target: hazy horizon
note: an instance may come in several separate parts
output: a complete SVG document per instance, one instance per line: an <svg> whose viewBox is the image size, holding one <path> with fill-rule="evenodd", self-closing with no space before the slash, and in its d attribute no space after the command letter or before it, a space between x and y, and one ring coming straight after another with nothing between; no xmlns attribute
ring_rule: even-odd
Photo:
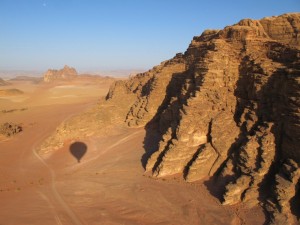
<svg viewBox="0 0 300 225"><path fill-rule="evenodd" d="M79 75L85 74L96 75L104 76L119 77L126 77L130 75L147 71L147 69L124 69L116 70L118 69L112 70L78 70L75 68L77 71ZM50 69L61 69L64 67L61 67L57 68L49 68L46 70L0 70L0 78L5 79L9 79L21 76L36 77L42 77L47 70Z"/></svg>
<svg viewBox="0 0 300 225"><path fill-rule="evenodd" d="M50 68L59 69L66 64L75 68L79 71L143 70L147 70L163 61L173 57L176 53L185 51L193 37L199 35L206 29L221 29L226 26L233 24L244 18L259 19L265 17L300 11L300 2L296 0L291 0L276 2L270 0L262 1L241 2L236 0L228 2L220 1L209 2L191 1L138 1L132 0L126 1L83 1L75 0L71 1L45 0L15 1L1 0L0 5L0 27L1 31L0 42L0 70L44 71Z"/></svg>

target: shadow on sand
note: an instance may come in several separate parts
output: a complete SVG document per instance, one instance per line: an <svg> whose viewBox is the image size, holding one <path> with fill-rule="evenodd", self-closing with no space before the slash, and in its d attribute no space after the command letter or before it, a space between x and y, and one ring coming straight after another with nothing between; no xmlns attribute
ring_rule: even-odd
<svg viewBox="0 0 300 225"><path fill-rule="evenodd" d="M87 150L87 145L85 143L81 142L74 142L74 143L70 145L70 152L77 160L79 164L81 159L84 156Z"/></svg>

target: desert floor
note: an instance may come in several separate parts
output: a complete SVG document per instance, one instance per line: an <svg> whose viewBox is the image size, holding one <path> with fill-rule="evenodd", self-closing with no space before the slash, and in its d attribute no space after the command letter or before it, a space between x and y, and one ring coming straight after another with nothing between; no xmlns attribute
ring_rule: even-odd
<svg viewBox="0 0 300 225"><path fill-rule="evenodd" d="M48 225L83 224L87 225L104 224L263 224L264 216L260 208L249 210L242 206L234 207L222 206L217 198L213 196L203 182L189 184L176 177L164 179L155 179L144 173L141 158L144 153L143 143L146 131L142 128L136 129L122 128L118 135L86 138L75 140L83 143L86 147L86 152L79 162L70 151L72 143L66 143L64 147L44 157L40 156L36 151L36 147L47 137L52 133L61 122L97 104L99 98L108 92L109 84L98 85L86 84L58 85L33 84L28 82L16 82L5 88L16 88L23 91L24 95L0 97L0 123L7 122L13 122L22 124L24 130L11 139L1 139L0 147L0 225L41 225ZM12 112L1 113L2 110L13 110Z"/></svg>

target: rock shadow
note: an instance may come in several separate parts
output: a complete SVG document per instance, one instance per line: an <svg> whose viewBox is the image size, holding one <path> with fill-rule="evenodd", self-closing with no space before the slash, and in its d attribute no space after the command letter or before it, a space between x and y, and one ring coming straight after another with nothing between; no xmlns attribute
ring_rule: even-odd
<svg viewBox="0 0 300 225"><path fill-rule="evenodd" d="M81 142L73 142L75 143L71 144L69 150L70 148L70 152L77 160L79 164L81 159L86 153L87 151L87 145L85 143Z"/></svg>
<svg viewBox="0 0 300 225"><path fill-rule="evenodd" d="M181 73L173 73L171 78L166 88L166 94L161 104L158 108L157 111L151 120L147 123L145 127L146 133L144 140L144 146L145 152L142 157L141 162L145 169L148 160L154 152L158 151L160 141L162 141L164 135L170 127L172 131L172 138L174 138L176 129L178 122L179 112L183 107L191 93L194 89L194 81L189 71L185 71ZM163 151L158 158L156 163L153 169L159 164L163 155L166 151ZM187 89L185 94L182 94L181 91L188 82L191 82ZM145 87L143 90L143 96L150 94L150 89ZM150 86L148 84L144 86Z"/></svg>
<svg viewBox="0 0 300 225"><path fill-rule="evenodd" d="M228 176L223 178L221 181L215 176L211 176L211 177L203 182L203 183L207 189L210 194L214 197L219 200L220 204L224 200L223 195L225 193L226 189L226 185L231 179L232 181L232 177Z"/></svg>
<svg viewBox="0 0 300 225"><path fill-rule="evenodd" d="M300 197L300 190L298 188L300 187L297 187L295 188L299 190L296 191L296 195L290 200L291 210L292 214L296 217L299 222L300 218L299 205L299 202L298 201ZM299 186L299 184L296 185Z"/></svg>
<svg viewBox="0 0 300 225"><path fill-rule="evenodd" d="M161 134L157 131L158 130L152 127L154 126L147 126L145 127L146 133L143 143L143 147L145 151L141 158L141 162L144 169L146 169L146 165L148 160L155 151L157 151L157 150L159 146L159 142L161 139Z"/></svg>

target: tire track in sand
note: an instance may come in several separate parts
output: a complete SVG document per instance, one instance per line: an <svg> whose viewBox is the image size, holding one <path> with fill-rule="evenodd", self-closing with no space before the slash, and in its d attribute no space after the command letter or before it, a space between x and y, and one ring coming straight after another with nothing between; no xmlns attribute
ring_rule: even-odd
<svg viewBox="0 0 300 225"><path fill-rule="evenodd" d="M81 221L63 199L57 190L55 183L56 176L55 172L46 162L36 151L38 149L34 148L32 150L33 153L36 157L48 170L51 176L51 188L56 200L62 207L72 221L74 225L84 225ZM115 143L106 148L105 150L100 152L97 156L81 164L81 165L85 165L97 159L102 155L109 151L111 149L125 142L132 137L142 132L142 130L140 130L126 136ZM61 225L61 221L56 213L55 217L57 224Z"/></svg>
<svg viewBox="0 0 300 225"><path fill-rule="evenodd" d="M72 221L72 224L77 225L84 225L76 215L71 209L68 205L63 199L57 190L55 183L56 175L54 171L46 162L37 152L37 147L36 149L37 144L41 144L39 143L35 143L32 149L32 152L35 157L44 165L49 172L51 177L51 185L52 193L53 193L56 200L61 206L67 214ZM73 113L65 118L61 123L63 123L68 120L72 117L78 113ZM56 213L55 218L57 224L62 225L61 221L58 215ZM44 140L48 135L48 132L45 132L42 139L40 140Z"/></svg>
<svg viewBox="0 0 300 225"><path fill-rule="evenodd" d="M63 199L57 190L56 187L55 183L56 175L53 169L46 163L44 159L43 159L37 154L36 149L33 149L33 153L48 170L50 172L51 178L51 188L56 200L61 205L72 221L74 225L83 225L83 224L76 215L67 204ZM59 221L59 218L58 219Z"/></svg>

